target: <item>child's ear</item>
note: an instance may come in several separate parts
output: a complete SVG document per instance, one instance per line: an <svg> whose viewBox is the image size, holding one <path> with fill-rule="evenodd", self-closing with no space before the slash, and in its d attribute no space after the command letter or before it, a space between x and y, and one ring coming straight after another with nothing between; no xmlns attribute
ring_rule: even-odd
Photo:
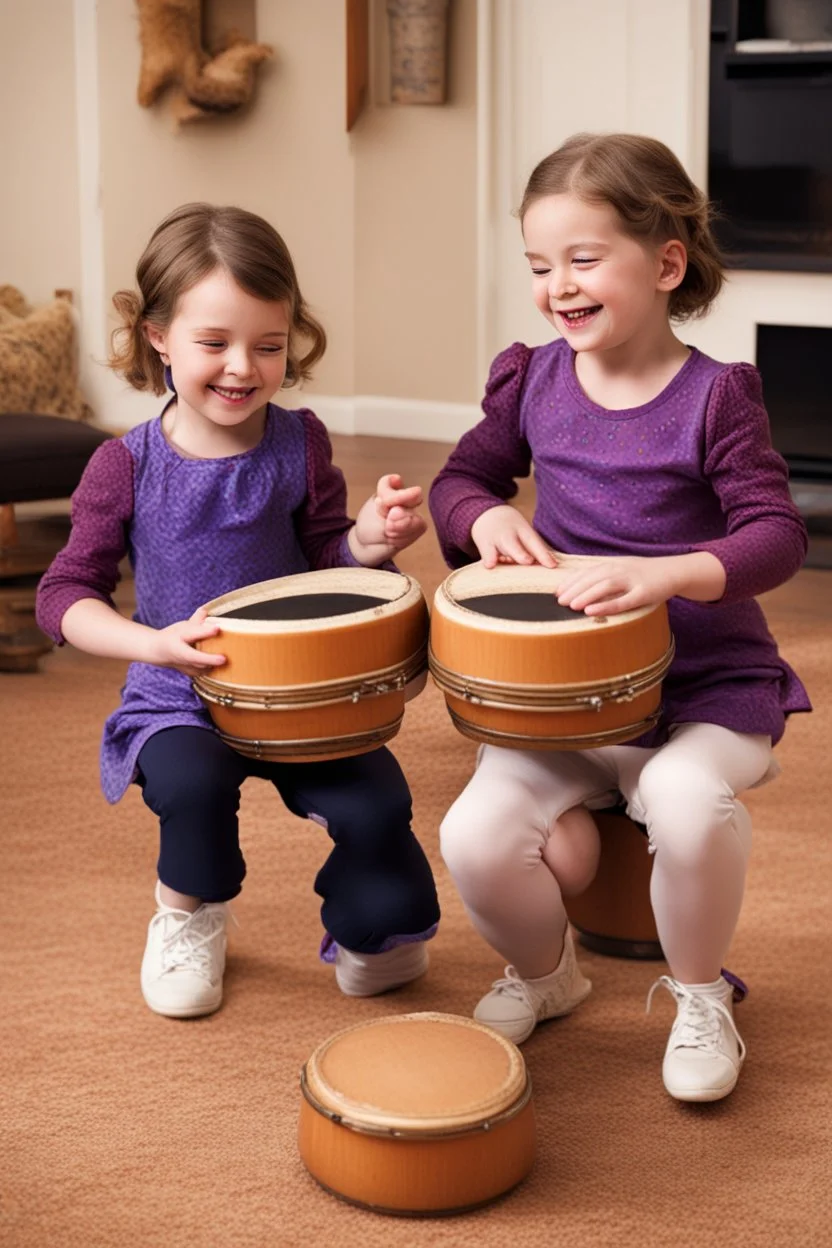
<svg viewBox="0 0 832 1248"><path fill-rule="evenodd" d="M146 321L142 323L142 332L150 344L160 355L165 363L168 362L166 351L166 335L154 325Z"/></svg>
<svg viewBox="0 0 832 1248"><path fill-rule="evenodd" d="M684 244L676 238L663 244L659 250L660 267L658 283L658 289L667 292L674 290L679 286L684 278L687 266L687 253Z"/></svg>

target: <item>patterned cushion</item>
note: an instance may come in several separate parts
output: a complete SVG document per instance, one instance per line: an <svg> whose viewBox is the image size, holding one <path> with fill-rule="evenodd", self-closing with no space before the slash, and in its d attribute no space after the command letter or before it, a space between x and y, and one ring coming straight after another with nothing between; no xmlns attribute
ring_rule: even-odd
<svg viewBox="0 0 832 1248"><path fill-rule="evenodd" d="M61 299L29 312L19 292L14 287L0 287L0 412L29 412L86 420L91 414L79 389L75 321L71 303Z"/></svg>

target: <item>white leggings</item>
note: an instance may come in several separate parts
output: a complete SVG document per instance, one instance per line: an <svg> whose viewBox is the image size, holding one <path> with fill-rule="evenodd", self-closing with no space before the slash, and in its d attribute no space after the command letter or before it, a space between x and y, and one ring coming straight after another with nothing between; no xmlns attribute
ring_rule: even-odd
<svg viewBox="0 0 832 1248"><path fill-rule="evenodd" d="M588 810L612 806L623 796L630 817L646 826L654 862L651 880L651 900L660 940L673 977L684 983L707 983L718 977L739 916L751 839L750 817L736 795L777 775L768 736L740 734L712 724L683 724L673 730L669 741L657 750L623 745L578 752L536 752L482 746L476 773L448 813L441 827L441 850L471 919L485 940L526 979L549 974L559 963L567 920L561 896L581 892L591 881L598 863L599 837Z"/></svg>

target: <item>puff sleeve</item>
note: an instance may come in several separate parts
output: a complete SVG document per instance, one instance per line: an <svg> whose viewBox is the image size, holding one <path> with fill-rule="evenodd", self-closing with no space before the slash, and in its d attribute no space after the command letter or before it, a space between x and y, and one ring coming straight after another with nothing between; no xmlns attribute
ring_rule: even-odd
<svg viewBox="0 0 832 1248"><path fill-rule="evenodd" d="M451 568L460 566L477 558L470 536L472 525L486 510L507 503L517 492L516 478L528 476L531 468L531 452L521 428L521 398L531 350L523 344L515 343L496 358L491 368L482 405L484 418L464 435L431 486L429 504L444 558Z"/></svg>

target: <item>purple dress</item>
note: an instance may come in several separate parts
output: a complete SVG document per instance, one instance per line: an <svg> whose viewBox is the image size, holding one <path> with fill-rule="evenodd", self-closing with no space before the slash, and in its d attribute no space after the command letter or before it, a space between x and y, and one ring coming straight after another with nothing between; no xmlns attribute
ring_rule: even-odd
<svg viewBox="0 0 832 1248"><path fill-rule="evenodd" d="M157 629L185 619L207 601L248 584L308 570L356 564L347 544L346 490L342 473L331 463L331 448L324 425L308 410L290 411L268 404L263 437L256 447L239 455L218 459L185 459L165 440L160 417L102 445L94 454L73 497L71 539L44 576L38 589L37 620L43 631L61 645L61 619L68 608L79 599L95 598L111 604L121 558L128 555L135 574L136 621ZM117 802L135 777L137 756L147 739L164 728L183 725L214 729L209 715L184 673L143 663L131 663L119 708L106 721L101 752L101 785L108 801Z"/></svg>
<svg viewBox="0 0 832 1248"><path fill-rule="evenodd" d="M516 343L494 360L483 404L485 418L462 439L431 488L430 505L446 560L453 568L471 561L470 528L481 513L514 497L517 477L528 476L533 464L537 495L534 527L551 546L568 554L670 556L709 550L726 568L726 589L720 601L706 604L673 597L668 605L677 654L663 686L662 716L656 727L632 744L653 747L664 743L673 724L708 721L742 733L782 736L787 713L812 709L804 687L779 653L754 596L785 582L799 570L806 553L806 529L789 493L786 463L772 448L758 371L748 364L723 365L694 349L671 383L651 402L632 409L610 411L589 400L577 382L572 349L562 338L535 350Z"/></svg>

